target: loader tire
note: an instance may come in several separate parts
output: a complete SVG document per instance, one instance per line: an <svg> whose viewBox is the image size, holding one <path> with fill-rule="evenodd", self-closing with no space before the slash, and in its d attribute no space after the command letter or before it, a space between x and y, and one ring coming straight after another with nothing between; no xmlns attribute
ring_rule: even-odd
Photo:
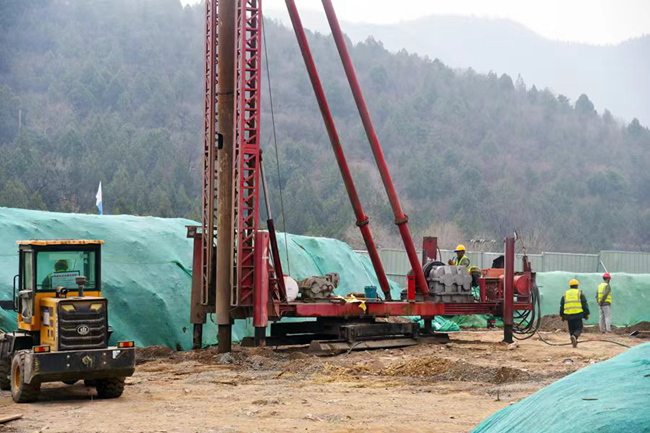
<svg viewBox="0 0 650 433"><path fill-rule="evenodd" d="M24 380L25 362L25 353L21 351L16 353L13 358L11 368L11 391L13 400L17 403L28 403L36 400L40 391L41 383L26 384Z"/></svg>
<svg viewBox="0 0 650 433"><path fill-rule="evenodd" d="M106 379L101 379L97 380L95 386L97 391L98 397L104 399L117 398L121 396L123 392L124 388L124 384L125 378L108 378Z"/></svg>
<svg viewBox="0 0 650 433"><path fill-rule="evenodd" d="M11 381L10 377L11 373L11 357L7 357L0 360L0 390L4 390L6 391L11 389Z"/></svg>

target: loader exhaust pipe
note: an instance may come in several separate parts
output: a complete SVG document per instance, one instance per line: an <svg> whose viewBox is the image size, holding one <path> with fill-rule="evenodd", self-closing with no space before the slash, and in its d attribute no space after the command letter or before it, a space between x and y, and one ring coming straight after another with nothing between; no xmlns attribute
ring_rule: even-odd
<svg viewBox="0 0 650 433"><path fill-rule="evenodd" d="M87 282L87 278L84 276L78 276L75 278L75 282L78 286L78 296L80 297L84 297L84 292L85 286Z"/></svg>

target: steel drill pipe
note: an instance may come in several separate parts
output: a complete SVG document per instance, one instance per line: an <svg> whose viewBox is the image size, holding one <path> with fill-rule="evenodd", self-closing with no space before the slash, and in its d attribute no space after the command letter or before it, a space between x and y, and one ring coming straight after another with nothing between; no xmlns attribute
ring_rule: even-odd
<svg viewBox="0 0 650 433"><path fill-rule="evenodd" d="M232 261L231 254L233 242L232 217L232 207L234 136L234 118L235 62L236 12L236 0L220 0L218 4L218 49L218 128L223 138L223 145L219 151L218 164L217 189L218 193L217 222L216 298L216 316L219 329L218 334L218 353L231 352L231 319L230 315L231 297L231 287L230 282L232 270Z"/></svg>
<svg viewBox="0 0 650 433"><path fill-rule="evenodd" d="M380 287L386 299L391 300L390 286L370 231L368 219L364 212L340 142L338 134L312 55L296 5L294 0L286 0L287 7L303 58L323 119L339 169L341 173L356 219L356 224L360 230L379 282Z"/></svg>
<svg viewBox="0 0 650 433"><path fill-rule="evenodd" d="M342 31L334 10L331 0L322 0L326 15L350 86L367 136L386 192L395 217L395 223L398 227L405 247L410 264L415 274L417 284L424 298L428 301L428 287L408 226L408 217L403 211L396 192L378 139L364 98L348 51Z"/></svg>
<svg viewBox="0 0 650 433"><path fill-rule="evenodd" d="M513 315L514 293L514 270L515 248L515 240L512 236L505 239L505 274L504 287L503 312L504 334L504 342L511 343L513 342Z"/></svg>

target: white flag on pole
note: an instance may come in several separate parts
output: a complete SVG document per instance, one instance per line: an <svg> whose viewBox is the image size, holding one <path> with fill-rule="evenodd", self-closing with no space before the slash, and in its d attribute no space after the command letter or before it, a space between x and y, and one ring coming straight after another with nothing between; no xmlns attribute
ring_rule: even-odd
<svg viewBox="0 0 650 433"><path fill-rule="evenodd" d="M102 198L102 192L101 181L100 181L98 189L96 196L96 205L98 209L99 213L99 215L102 215L103 213Z"/></svg>

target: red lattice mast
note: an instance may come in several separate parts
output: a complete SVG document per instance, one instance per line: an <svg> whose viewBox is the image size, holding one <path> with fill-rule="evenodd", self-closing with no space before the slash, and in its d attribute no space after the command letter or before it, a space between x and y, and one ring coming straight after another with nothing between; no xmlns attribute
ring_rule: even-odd
<svg viewBox="0 0 650 433"><path fill-rule="evenodd" d="M203 166L202 225L201 296L201 304L208 305L209 292L213 278L213 274L215 230L217 194L216 182L217 178L217 151L215 147L217 126L217 64L218 60L217 51L217 14L218 0L206 0L206 27L205 50L205 77L204 100L204 142Z"/></svg>
<svg viewBox="0 0 650 433"><path fill-rule="evenodd" d="M253 293L255 281L255 238L258 228L258 194L260 147L260 109L261 43L262 20L260 0L239 0L237 18L236 54L237 58L236 73L235 114L234 193L233 197L234 227L234 265L232 303L237 306L248 306L253 304Z"/></svg>

